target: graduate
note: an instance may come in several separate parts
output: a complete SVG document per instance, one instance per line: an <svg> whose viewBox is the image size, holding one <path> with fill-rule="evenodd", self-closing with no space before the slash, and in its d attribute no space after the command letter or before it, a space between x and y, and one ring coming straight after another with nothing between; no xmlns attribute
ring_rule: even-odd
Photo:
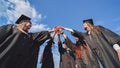
<svg viewBox="0 0 120 68"><path fill-rule="evenodd" d="M77 38L79 37L74 38L76 39L76 43L74 43L64 34L62 34L65 39L65 41L68 46L68 48L69 48L73 51L75 52L75 61L76 63L75 68L100 68L100 67L99 63L98 63L96 58L91 51L87 45L84 40Z"/></svg>
<svg viewBox="0 0 120 68"><path fill-rule="evenodd" d="M41 68L54 68L54 63L52 51L52 46L55 44L53 40L55 35L55 32L49 41L48 41L46 46L45 47L43 54L41 64L42 62Z"/></svg>
<svg viewBox="0 0 120 68"><path fill-rule="evenodd" d="M75 56L73 51L69 48L68 49L68 45L67 45L65 40L63 43L63 45L60 38L60 34L56 34L58 35L58 47L60 55L60 63L59 68L75 68Z"/></svg>
<svg viewBox="0 0 120 68"><path fill-rule="evenodd" d="M32 19L24 15L21 15L16 22L16 24L14 24L4 25L0 27L0 68L36 68L38 56L39 48L39 46L43 44L46 40L50 38L50 33L54 31L54 30L43 31L34 33L30 33L27 31L31 28L32 24L30 20Z"/></svg>
<svg viewBox="0 0 120 68"><path fill-rule="evenodd" d="M94 54L100 62L104 68L120 68L120 47L118 43L120 42L120 36L116 34L110 30L104 27L99 25L97 26L96 27L93 23L93 20L91 19L86 19L88 20L83 20L83 24L84 28L87 32L86 33L80 32L72 29L66 28L62 28L65 30L67 30L73 33L71 34L76 37L83 38L89 46Z"/></svg>

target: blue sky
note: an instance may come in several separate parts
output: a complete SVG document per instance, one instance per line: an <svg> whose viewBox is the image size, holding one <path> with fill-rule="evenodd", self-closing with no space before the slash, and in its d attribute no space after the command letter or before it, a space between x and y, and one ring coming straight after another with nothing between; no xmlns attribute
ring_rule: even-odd
<svg viewBox="0 0 120 68"><path fill-rule="evenodd" d="M85 32L84 31L82 25L82 21L85 19L92 18L94 21L95 25L101 25L115 32L120 35L120 7L119 9L120 4L120 0L1 0L0 3L0 9L1 7L0 14L0 27L1 25L10 24L14 24L14 23L21 14L24 14L32 18L33 26L30 31L33 32L44 30L52 29L54 26L61 25L65 27L67 27L81 31ZM55 68L58 68L59 62L59 54L57 50L57 46L56 44L53 48L53 51L55 63ZM40 47L40 56L44 48L45 43L44 45ZM66 32L66 33L69 37L69 38L73 39L73 37L69 34L71 33ZM40 65L39 62L37 67L40 68ZM57 38L55 38L56 43L57 42Z"/></svg>
<svg viewBox="0 0 120 68"><path fill-rule="evenodd" d="M36 1L38 0L34 1L32 1L34 0L30 1L32 5L34 2L34 6L36 6L36 10L37 10L41 13L46 16L46 19L42 20L42 23L48 24L50 26L48 27L53 27L53 25L64 25L66 27L75 28L73 29L81 30L82 28L82 20L90 18L94 18L93 19L95 23L95 24L99 24L104 26L110 29L116 29L116 26L118 30L119 29L119 25L120 23L118 23L120 19L120 15L119 14L120 10L119 8L120 4L119 6L120 1L118 0L48 0L50 1L46 0L42 0ZM113 30L116 32L117 32L117 30Z"/></svg>

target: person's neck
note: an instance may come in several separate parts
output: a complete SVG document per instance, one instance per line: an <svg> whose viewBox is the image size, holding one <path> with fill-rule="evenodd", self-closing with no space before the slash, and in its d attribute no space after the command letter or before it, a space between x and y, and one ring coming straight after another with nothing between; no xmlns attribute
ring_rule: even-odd
<svg viewBox="0 0 120 68"><path fill-rule="evenodd" d="M85 31L89 34L91 33L91 29L89 28Z"/></svg>

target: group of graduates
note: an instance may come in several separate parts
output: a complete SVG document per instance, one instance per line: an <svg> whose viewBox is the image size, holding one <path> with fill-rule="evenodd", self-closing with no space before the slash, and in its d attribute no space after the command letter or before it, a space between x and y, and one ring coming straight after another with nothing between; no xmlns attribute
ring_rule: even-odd
<svg viewBox="0 0 120 68"><path fill-rule="evenodd" d="M55 33L53 35L51 40L50 40L43 53L42 67L40 68L54 68L54 63L53 58L52 51L51 47L52 47L53 39L56 33L58 37L58 48L60 55L60 59L59 68L102 68L120 68L120 36L109 30L101 26L94 26L93 21L92 19L88 19L83 21L84 27L87 32L85 33L79 32L79 31L68 28L67 28L60 26L55 27ZM74 36L76 40L76 43L73 43L62 30L66 30L70 32L71 32L72 36ZM61 34L64 38L64 42L61 41L60 37ZM51 46L49 48L48 50L48 46ZM51 45L50 43L51 41Z"/></svg>
<svg viewBox="0 0 120 68"><path fill-rule="evenodd" d="M90 50L84 40L82 40L77 37L76 38L76 43L73 43L63 32L61 33L60 31L58 34L57 32L58 40L58 48L60 55L60 57L59 68L100 68L99 63L98 63L96 58L93 56L92 52L90 52ZM41 67L42 68L54 68L54 62L53 58L52 49L51 49L54 44L54 43L53 39L56 33L55 32L52 36L52 37L47 43L47 44L44 49L42 57L40 63L42 64ZM61 40L60 35L61 35L63 36L65 41L63 43Z"/></svg>
<svg viewBox="0 0 120 68"><path fill-rule="evenodd" d="M16 22L16 24L12 24L4 25L0 27L0 68L36 68L38 58L39 48L46 40L48 40L44 50L43 55L41 61L42 64L41 68L54 68L54 64L55 62L53 60L52 47L55 43L54 42L54 38L56 34L58 37L58 48L60 55L60 59L59 68L100 68L100 63L103 68L120 68L120 36L117 34L108 29L98 25L99 26L95 26L92 19L89 19L83 20L83 24L84 28L86 31L85 33L72 29L63 27L64 26L56 26L54 29L50 30L32 33L30 33L27 31L31 28L32 24L30 20L32 19L24 15L21 15ZM65 30L71 32L71 35L75 37L76 41L74 44L69 38L68 38L66 34L64 34L63 30ZM61 34L64 38L64 42L61 41ZM54 32L54 33L51 37L51 33Z"/></svg>

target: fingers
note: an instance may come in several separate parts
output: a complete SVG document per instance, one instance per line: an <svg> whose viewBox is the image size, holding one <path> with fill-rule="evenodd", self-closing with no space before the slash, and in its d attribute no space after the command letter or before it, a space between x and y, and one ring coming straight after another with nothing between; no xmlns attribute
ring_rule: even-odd
<svg viewBox="0 0 120 68"><path fill-rule="evenodd" d="M60 34L61 34L61 32L63 29L63 27L61 26L56 26L53 28L55 33Z"/></svg>

